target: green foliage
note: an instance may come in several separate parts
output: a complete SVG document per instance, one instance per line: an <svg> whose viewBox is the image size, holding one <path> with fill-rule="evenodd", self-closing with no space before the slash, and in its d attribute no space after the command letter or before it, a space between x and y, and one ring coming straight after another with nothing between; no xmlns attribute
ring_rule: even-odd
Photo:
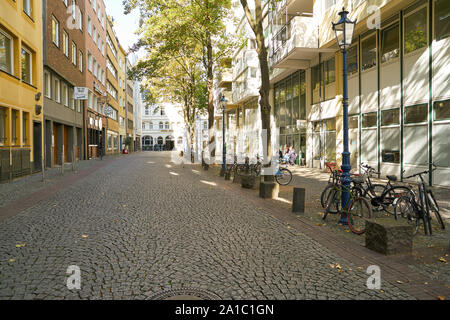
<svg viewBox="0 0 450 320"><path fill-rule="evenodd" d="M407 32L406 31L405 38L405 54L427 46L427 37L425 33L422 29L418 28L415 29Z"/></svg>
<svg viewBox="0 0 450 320"><path fill-rule="evenodd" d="M131 137L126 137L124 141L124 144L129 147L132 145L133 141Z"/></svg>

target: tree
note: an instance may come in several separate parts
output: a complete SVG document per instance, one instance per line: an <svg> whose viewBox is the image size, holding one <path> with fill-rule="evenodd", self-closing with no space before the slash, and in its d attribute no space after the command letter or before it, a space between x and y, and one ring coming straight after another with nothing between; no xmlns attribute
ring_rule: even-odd
<svg viewBox="0 0 450 320"><path fill-rule="evenodd" d="M181 104L183 116L188 132L189 145L192 151L194 140L195 122L198 112L206 108L206 80L205 71L201 63L202 49L198 42L188 36L187 30L188 26L182 18L184 12L189 9L189 1L128 1L136 3L140 2L140 6L142 20L141 35L138 43L134 46L133 50L146 49L146 57L138 62L129 72L128 77L144 81L143 86L146 102L151 103L158 101L173 101ZM170 7L162 4L170 2Z"/></svg>
<svg viewBox="0 0 450 320"><path fill-rule="evenodd" d="M237 47L239 40L231 35L227 34L225 22L226 18L230 16L231 0L124 0L125 12L126 13L135 8L139 8L141 13L141 19L146 20L145 29L141 30L145 34L156 31L161 35L160 40L170 45L174 49L177 47L184 46L184 41L188 39L197 43L201 51L201 55L198 56L200 62L205 70L206 75L208 123L209 131L209 146L215 146L214 125L214 67L221 68L220 60L229 55ZM166 17L170 17L172 23L177 24L176 28L170 25L165 25L167 33L159 29L165 24L160 22L161 19L166 20ZM214 147L210 152L213 158L215 154ZM158 16L158 20L153 18Z"/></svg>
<svg viewBox="0 0 450 320"><path fill-rule="evenodd" d="M270 116L271 110L269 99L270 84L267 49L265 43L263 24L263 17L264 7L268 5L270 1L264 1L264 5L263 7L262 0L254 0L254 13L251 9L248 4L247 0L239 0L244 10L248 22L256 37L257 49L256 47L260 66L261 75L260 102L262 129L267 131L267 148L265 156L269 163L265 166L270 166L272 157L271 128ZM273 176L265 175L265 181L273 181Z"/></svg>

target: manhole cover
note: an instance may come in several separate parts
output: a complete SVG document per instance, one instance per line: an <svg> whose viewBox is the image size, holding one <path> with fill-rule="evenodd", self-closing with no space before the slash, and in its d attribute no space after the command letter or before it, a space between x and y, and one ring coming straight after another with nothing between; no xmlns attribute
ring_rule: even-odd
<svg viewBox="0 0 450 320"><path fill-rule="evenodd" d="M209 292L205 290L188 288L184 288L180 289L173 289L160 292L153 295L148 299L152 300L222 300L219 296L213 293Z"/></svg>

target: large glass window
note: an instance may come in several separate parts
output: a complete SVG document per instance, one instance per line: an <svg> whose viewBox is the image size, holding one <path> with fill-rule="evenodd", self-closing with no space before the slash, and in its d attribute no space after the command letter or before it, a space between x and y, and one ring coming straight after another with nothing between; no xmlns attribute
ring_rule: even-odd
<svg viewBox="0 0 450 320"><path fill-rule="evenodd" d="M325 81L325 85L331 84L331 83L335 82L335 59L333 56L333 58L328 60L324 62L324 71L325 75L324 79Z"/></svg>
<svg viewBox="0 0 450 320"><path fill-rule="evenodd" d="M349 49L347 58L348 60L348 72L350 75L358 72L358 49L356 45Z"/></svg>
<svg viewBox="0 0 450 320"><path fill-rule="evenodd" d="M405 108L405 123L407 124L418 123L427 122L428 106L427 104L421 104L423 105L410 106Z"/></svg>
<svg viewBox="0 0 450 320"><path fill-rule="evenodd" d="M8 73L12 74L13 72L13 41L11 37L5 32L1 29L0 30L0 69Z"/></svg>
<svg viewBox="0 0 450 320"><path fill-rule="evenodd" d="M434 114L435 120L446 120L450 119L450 100L445 100L447 101L440 101L434 102Z"/></svg>
<svg viewBox="0 0 450 320"><path fill-rule="evenodd" d="M382 115L381 124L383 126L398 125L399 123L399 109L397 108L389 110L382 111L381 117Z"/></svg>
<svg viewBox="0 0 450 320"><path fill-rule="evenodd" d="M362 70L366 70L376 66L376 36L375 34L362 41L361 45L362 47L362 64L361 68Z"/></svg>
<svg viewBox="0 0 450 320"><path fill-rule="evenodd" d="M363 128L367 128L376 127L377 125L377 113L375 112L371 113L367 113L362 115L362 126Z"/></svg>
<svg viewBox="0 0 450 320"><path fill-rule="evenodd" d="M400 128L396 127L392 128L381 128L382 141L381 145L382 149L382 162L387 163L396 163L396 164L400 163Z"/></svg>
<svg viewBox="0 0 450 320"><path fill-rule="evenodd" d="M405 17L404 22L404 50L405 54L412 52L416 50L427 46L427 8L425 7Z"/></svg>
<svg viewBox="0 0 450 320"><path fill-rule="evenodd" d="M382 29L381 38L381 63L387 62L399 56L399 27L398 23L383 30Z"/></svg>
<svg viewBox="0 0 450 320"><path fill-rule="evenodd" d="M435 34L436 40L440 40L446 38L450 36L450 1L446 0L434 0L434 14Z"/></svg>

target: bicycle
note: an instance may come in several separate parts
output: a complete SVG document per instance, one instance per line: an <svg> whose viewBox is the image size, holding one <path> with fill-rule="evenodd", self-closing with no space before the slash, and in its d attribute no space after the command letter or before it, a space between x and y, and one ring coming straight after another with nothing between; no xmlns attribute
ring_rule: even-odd
<svg viewBox="0 0 450 320"><path fill-rule="evenodd" d="M361 235L365 233L365 221L372 218L372 212L371 207L367 199L359 196L352 192L352 190L340 183L338 184L329 185L330 191L327 196L324 214L322 219L325 221L329 213L330 214L347 214L347 223L353 234ZM344 207L340 208L342 204L342 194L344 189L347 189L349 195ZM354 184L362 183L361 178L351 179ZM330 208L336 209L331 212Z"/></svg>
<svg viewBox="0 0 450 320"><path fill-rule="evenodd" d="M293 176L291 171L285 167L282 167L280 163L278 166L278 168L275 174L275 179L278 184L282 186L286 186L290 184L292 182Z"/></svg>
<svg viewBox="0 0 450 320"><path fill-rule="evenodd" d="M372 174L381 174L367 164L362 164L361 167L362 171L364 172L362 176L365 182L356 187L354 191L359 195L369 200L375 212L379 212L383 210L390 214L394 214L393 209L393 204L394 200L404 193L410 193L412 192L410 188L405 186L395 186L392 184L398 180L397 176L393 175L388 175L387 177L388 181L387 181L386 185L378 184L374 184L371 180ZM388 194L388 196L383 198L383 202L381 196L387 190L391 190Z"/></svg>
<svg viewBox="0 0 450 320"><path fill-rule="evenodd" d="M413 195L403 196L397 199L394 208L394 216L397 221L400 215L400 217L407 219L408 223L415 225L414 234L417 234L420 227L420 221L423 221L425 235L429 235L432 236L432 226L431 222L432 220L430 212L432 210L442 230L445 230L445 224L439 212L439 207L436 201L432 190L428 188L422 175L430 174L438 168L432 163L433 168L431 171L427 170L404 178L407 179L418 178L418 190L417 194L413 192Z"/></svg>

